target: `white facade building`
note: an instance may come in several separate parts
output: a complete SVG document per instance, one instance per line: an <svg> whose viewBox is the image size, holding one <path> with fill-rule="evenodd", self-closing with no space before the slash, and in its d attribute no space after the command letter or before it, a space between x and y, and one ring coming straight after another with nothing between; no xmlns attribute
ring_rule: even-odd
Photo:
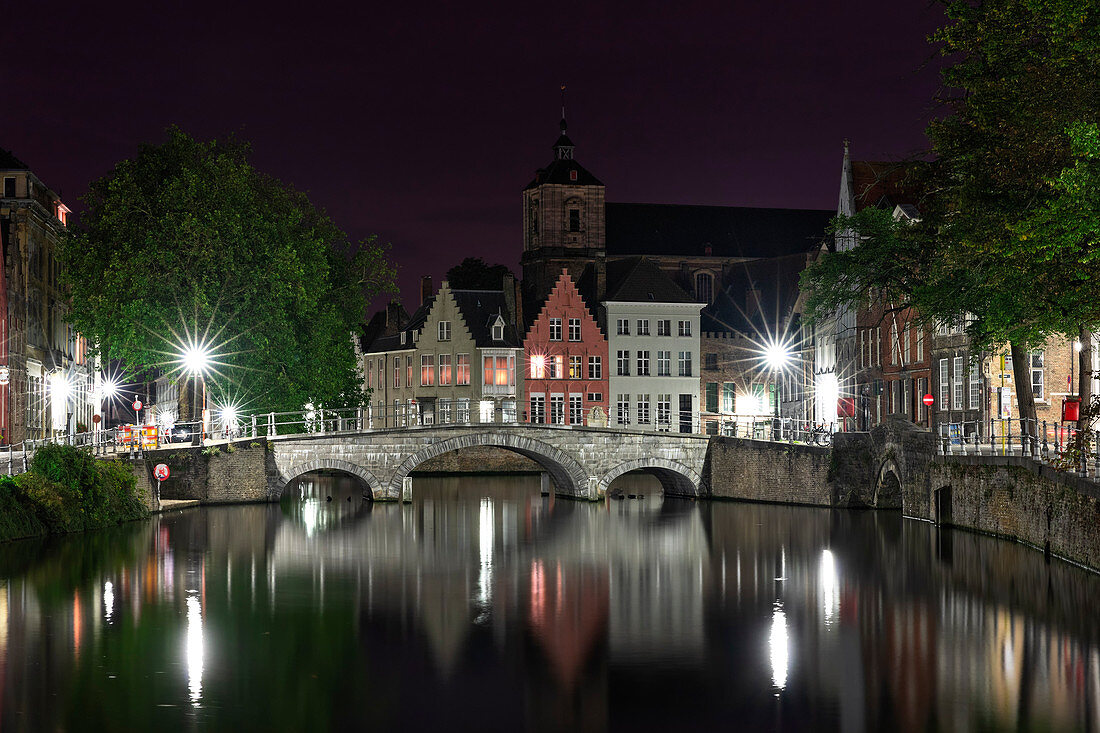
<svg viewBox="0 0 1100 733"><path fill-rule="evenodd" d="M608 334L609 410L609 426L679 432L700 432L699 378L701 366L700 333L700 313L705 304L696 302L648 260L641 259L630 265L622 280L614 290L614 295L604 303Z"/></svg>

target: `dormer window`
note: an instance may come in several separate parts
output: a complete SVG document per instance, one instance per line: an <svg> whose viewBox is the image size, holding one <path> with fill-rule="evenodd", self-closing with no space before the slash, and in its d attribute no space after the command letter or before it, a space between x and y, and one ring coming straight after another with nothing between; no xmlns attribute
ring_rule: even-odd
<svg viewBox="0 0 1100 733"><path fill-rule="evenodd" d="M502 341L504 338L504 324L502 319L498 317L492 328L492 337L494 341Z"/></svg>

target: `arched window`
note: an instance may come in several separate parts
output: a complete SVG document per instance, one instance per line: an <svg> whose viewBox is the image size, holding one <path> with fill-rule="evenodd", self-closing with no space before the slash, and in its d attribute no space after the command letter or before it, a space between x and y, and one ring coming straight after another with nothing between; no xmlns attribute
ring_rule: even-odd
<svg viewBox="0 0 1100 733"><path fill-rule="evenodd" d="M697 272L695 278L695 293L697 301L709 304L712 302L714 290L713 285L713 275L708 272Z"/></svg>

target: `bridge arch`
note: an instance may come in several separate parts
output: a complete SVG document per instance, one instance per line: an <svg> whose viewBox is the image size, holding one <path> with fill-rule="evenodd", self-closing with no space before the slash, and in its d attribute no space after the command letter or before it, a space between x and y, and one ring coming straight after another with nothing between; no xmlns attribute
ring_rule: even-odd
<svg viewBox="0 0 1100 733"><path fill-rule="evenodd" d="M341 460L324 458L314 460L295 465L280 474L274 488L274 498L279 498L289 483L303 475L314 471L325 470L340 471L354 476L360 479L369 486L372 500L385 500L386 496L383 484L367 469Z"/></svg>
<svg viewBox="0 0 1100 733"><path fill-rule="evenodd" d="M700 496L702 492L702 480L698 472L678 462L657 457L650 457L628 461L620 464L607 473L599 482L599 495L605 495L615 479L631 471L642 470L655 476L660 482L666 496Z"/></svg>
<svg viewBox="0 0 1100 733"><path fill-rule="evenodd" d="M405 478L422 463L445 453L462 448L477 447L498 447L513 451L535 461L547 471L559 494L584 498L587 494L588 474L578 461L558 448L541 441L511 432L491 433L487 431L464 435L432 443L406 458L397 468L390 483L391 496L400 496Z"/></svg>
<svg viewBox="0 0 1100 733"><path fill-rule="evenodd" d="M902 494L901 473L896 462L891 457L882 464L878 473L872 504L875 508L890 509L902 509Z"/></svg>

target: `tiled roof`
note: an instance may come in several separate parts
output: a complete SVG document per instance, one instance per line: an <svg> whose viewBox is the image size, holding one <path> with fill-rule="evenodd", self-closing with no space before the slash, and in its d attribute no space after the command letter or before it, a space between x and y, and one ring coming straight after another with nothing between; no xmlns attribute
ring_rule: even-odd
<svg viewBox="0 0 1100 733"><path fill-rule="evenodd" d="M891 209L900 204L918 204L918 197L915 190L914 174L915 166L904 163L888 162L852 161L852 181L856 211L871 207Z"/></svg>
<svg viewBox="0 0 1100 733"><path fill-rule="evenodd" d="M6 149L0 148L0 170L27 170L30 168L12 153Z"/></svg>
<svg viewBox="0 0 1100 733"><path fill-rule="evenodd" d="M528 190L543 184L586 185L603 185L598 179L574 159L557 159L545 168L538 171L535 178L523 189ZM570 171L576 171L576 178L571 178Z"/></svg>
<svg viewBox="0 0 1100 733"><path fill-rule="evenodd" d="M607 266L607 301L626 302L690 303L696 301L648 258L635 257L609 262Z"/></svg>
<svg viewBox="0 0 1100 733"><path fill-rule="evenodd" d="M830 210L788 209L654 204L606 203L606 250L608 255L705 256L709 245L711 257L772 257L809 251L824 239L827 225L836 212Z"/></svg>
<svg viewBox="0 0 1100 733"><path fill-rule="evenodd" d="M738 332L753 338L775 334L778 328L784 327L790 317L799 294L799 277L808 262L805 253L781 257L755 260L735 265L730 275L718 293L714 302L703 310L701 320L701 332Z"/></svg>
<svg viewBox="0 0 1100 733"><path fill-rule="evenodd" d="M492 347L517 348L521 346L521 341L515 327L514 319L509 313L503 291L465 290L453 290L452 295L475 342L477 347ZM492 338L492 327L498 314L504 320L504 340L497 341Z"/></svg>

